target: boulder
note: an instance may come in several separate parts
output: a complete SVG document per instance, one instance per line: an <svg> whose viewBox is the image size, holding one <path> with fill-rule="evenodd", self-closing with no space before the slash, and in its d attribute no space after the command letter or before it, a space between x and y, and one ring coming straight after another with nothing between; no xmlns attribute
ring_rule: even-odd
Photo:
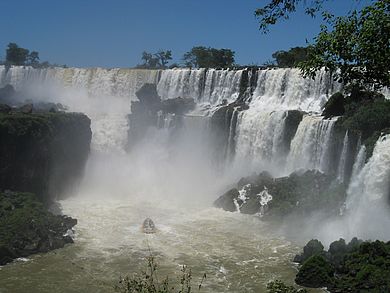
<svg viewBox="0 0 390 293"><path fill-rule="evenodd" d="M246 201L240 205L240 212L250 214L260 214L266 218L275 217L280 218L292 214L307 215L316 210L321 210L332 215L336 215L343 204L346 197L346 190L344 185L333 181L332 177L314 170L295 172L286 177L274 178L267 172L263 172L246 177L240 179L236 186L238 192L235 197L230 193L226 193L219 197L217 206L229 211L233 203L238 200L241 193L245 192ZM250 188L245 187L250 184ZM222 201L225 205L220 205Z"/></svg>
<svg viewBox="0 0 390 293"><path fill-rule="evenodd" d="M3 113L8 114L12 109L9 105L5 104L0 104L0 113Z"/></svg>
<svg viewBox="0 0 390 293"><path fill-rule="evenodd" d="M17 110L20 112L24 114L31 114L33 111L33 104L26 104L22 106Z"/></svg>
<svg viewBox="0 0 390 293"><path fill-rule="evenodd" d="M326 119L335 116L339 116L344 115L345 112L344 103L345 102L344 95L339 92L333 94L328 100L325 105L322 114Z"/></svg>

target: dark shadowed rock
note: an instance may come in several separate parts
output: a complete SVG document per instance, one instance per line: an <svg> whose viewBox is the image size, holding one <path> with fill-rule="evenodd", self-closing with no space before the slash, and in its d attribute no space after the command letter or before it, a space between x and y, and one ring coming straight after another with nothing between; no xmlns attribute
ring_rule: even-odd
<svg viewBox="0 0 390 293"><path fill-rule="evenodd" d="M10 189L36 193L44 201L49 201L53 198L60 198L81 180L89 153L91 138L90 119L83 114L73 113L34 113L27 115L15 112L8 114L0 114L0 121L0 170L0 190Z"/></svg>
<svg viewBox="0 0 390 293"><path fill-rule="evenodd" d="M0 113L5 113L5 114L9 113L12 109L9 105L5 104L0 104Z"/></svg>
<svg viewBox="0 0 390 293"><path fill-rule="evenodd" d="M178 115L182 115L194 109L196 105L193 98L183 98L179 97L177 98L170 99L164 100L162 101L162 105L161 110L165 113L170 113Z"/></svg>
<svg viewBox="0 0 390 293"><path fill-rule="evenodd" d="M303 249L303 253L295 256L294 261L301 264L311 257L315 255L323 254L324 252L324 247L321 242L316 239L312 239L305 245Z"/></svg>
<svg viewBox="0 0 390 293"><path fill-rule="evenodd" d="M241 178L237 185L237 189L245 195L246 199L240 206L241 213L255 214L259 213L266 218L274 217L281 218L293 213L297 215L308 215L314 211L321 210L332 215L337 215L340 208L343 204L346 197L345 185L333 181L333 178L315 170L300 172L295 172L286 177L272 178L267 172L263 172L258 175L254 174L248 177ZM226 204L226 208L220 204L217 206L230 211L233 202L238 200L238 195L232 198L231 194L226 193L219 198L219 201ZM224 201L220 198L225 196ZM250 188L246 187L250 184Z"/></svg>
<svg viewBox="0 0 390 293"><path fill-rule="evenodd" d="M344 115L345 111L344 104L344 96L340 92L336 92L338 93L333 94L326 103L323 110L322 115L326 117L324 118L329 118L335 116L339 116Z"/></svg>
<svg viewBox="0 0 390 293"><path fill-rule="evenodd" d="M236 199L239 195L239 194L238 190L234 188L228 191L217 199L214 203L214 205L215 207L222 208L227 211L233 212L237 211L236 206L234 203L234 199Z"/></svg>
<svg viewBox="0 0 390 293"><path fill-rule="evenodd" d="M0 103L8 104L12 105L13 104L13 100L16 93L13 87L13 86L9 84L2 88L0 88Z"/></svg>
<svg viewBox="0 0 390 293"><path fill-rule="evenodd" d="M20 112L24 114L31 114L33 111L33 104L26 104L22 106L17 110Z"/></svg>

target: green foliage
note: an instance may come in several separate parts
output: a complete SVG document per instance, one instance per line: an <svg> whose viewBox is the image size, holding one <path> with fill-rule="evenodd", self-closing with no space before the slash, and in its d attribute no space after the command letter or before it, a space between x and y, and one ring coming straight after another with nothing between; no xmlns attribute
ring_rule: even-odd
<svg viewBox="0 0 390 293"><path fill-rule="evenodd" d="M9 43L6 50L6 63L10 64L11 65L25 65L28 59L29 55L30 54L28 49L23 48L19 47L16 43Z"/></svg>
<svg viewBox="0 0 390 293"><path fill-rule="evenodd" d="M6 59L4 63L7 66L15 65L18 66L31 66L35 68L58 67L60 66L56 64L51 65L49 62L45 61L41 63L40 60L38 51L29 51L28 49L20 47L15 43L9 43L6 50ZM61 67L66 67L66 65L62 65Z"/></svg>
<svg viewBox="0 0 390 293"><path fill-rule="evenodd" d="M156 53L151 53L144 51L141 58L143 60L143 64L142 65L138 65L137 68L158 69L162 69L167 68L167 65L172 58L172 52L169 50L166 51L160 50Z"/></svg>
<svg viewBox="0 0 390 293"><path fill-rule="evenodd" d="M308 1L296 0L270 0L268 4L260 8L255 11L255 15L259 20L259 29L264 33L268 32L269 26L275 24L281 19L288 19L290 14L296 11L299 4L303 2L306 6L305 13L313 17L322 9L324 1L325 2L329 0L312 0Z"/></svg>
<svg viewBox="0 0 390 293"><path fill-rule="evenodd" d="M277 66L280 67L295 67L301 62L306 61L308 57L307 52L308 54L308 48L306 47L294 47L287 51L278 51L273 53L272 56L276 61Z"/></svg>
<svg viewBox="0 0 390 293"><path fill-rule="evenodd" d="M168 276L161 281L159 281L158 272L158 266L155 261L154 256L151 255L147 257L147 270L139 275L136 275L132 277L120 277L118 284L114 287L117 292L124 293L172 293L176 292L181 293L189 293L193 292L193 288L191 284L192 280L192 275L191 271L187 266L183 266L181 270L181 274L178 282L179 284L175 286L172 282L168 277ZM206 274L204 274L200 283L197 287L198 291L201 291L202 284L206 277Z"/></svg>
<svg viewBox="0 0 390 293"><path fill-rule="evenodd" d="M0 193L0 247L11 247L14 240L21 237L26 237L22 235L31 234L31 229L44 230L51 227L61 225L61 218L54 215L47 211L43 204L39 201L35 195L31 193L17 193L13 192L11 193Z"/></svg>
<svg viewBox="0 0 390 293"><path fill-rule="evenodd" d="M267 292L270 293L306 293L309 292L305 289L297 289L292 286L285 285L282 281L278 280L274 280L276 281L272 281L267 284Z"/></svg>
<svg viewBox="0 0 390 293"><path fill-rule="evenodd" d="M390 47L389 43L390 35L390 0L377 0L371 5L364 8L359 12L354 11L347 16L339 17L334 17L328 14L323 16L329 25L322 25L320 34L315 39L315 43L309 47L309 59L300 64L303 74L306 76L314 77L320 68L324 68L332 72L337 80L344 83L349 88L353 88L378 89L382 87L390 86L390 73L388 69L390 66Z"/></svg>
<svg viewBox="0 0 390 293"><path fill-rule="evenodd" d="M335 283L334 290L356 292L390 292L390 242L374 241L376 242L364 242L356 249L351 253L347 254L344 259L342 269L337 278Z"/></svg>
<svg viewBox="0 0 390 293"><path fill-rule="evenodd" d="M296 277L296 283L304 286L313 287L320 287L329 286L329 284L332 284L333 280L334 269L330 263L321 255L314 255L304 262L299 271Z"/></svg>
<svg viewBox="0 0 390 293"><path fill-rule="evenodd" d="M184 54L183 59L185 66L189 67L210 68L225 68L232 67L234 63L234 56L235 52L229 49L217 49L209 47L207 48L203 46L192 47L191 51Z"/></svg>
<svg viewBox="0 0 390 293"><path fill-rule="evenodd" d="M342 126L342 127L361 136L363 144L366 146L367 159L371 156L373 150L376 142L382 133L385 134L390 133L390 101L385 99L382 95L374 92L364 91L356 91L354 90L348 97L344 98L344 103L345 115L338 121Z"/></svg>
<svg viewBox="0 0 390 293"><path fill-rule="evenodd" d="M354 237L347 245L343 239L332 242L327 253L315 254L305 261L300 268L296 278L298 284L310 287L321 287L326 286L329 292L389 292L390 288L390 242L385 243L380 241L370 242L363 242Z"/></svg>

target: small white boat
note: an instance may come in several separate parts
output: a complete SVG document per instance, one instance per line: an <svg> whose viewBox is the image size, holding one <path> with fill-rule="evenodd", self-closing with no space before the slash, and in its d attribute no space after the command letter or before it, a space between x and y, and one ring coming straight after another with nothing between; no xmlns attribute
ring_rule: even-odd
<svg viewBox="0 0 390 293"><path fill-rule="evenodd" d="M143 232L147 234L151 234L156 232L156 228L154 223L150 218L146 218L143 223L142 228Z"/></svg>

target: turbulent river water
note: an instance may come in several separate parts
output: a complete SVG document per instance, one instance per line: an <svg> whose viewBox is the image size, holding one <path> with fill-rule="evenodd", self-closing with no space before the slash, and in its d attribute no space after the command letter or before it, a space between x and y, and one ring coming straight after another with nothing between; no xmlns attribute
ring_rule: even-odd
<svg viewBox="0 0 390 293"><path fill-rule="evenodd" d="M187 265L192 270L193 284L196 288L205 272L207 277L200 292L265 292L267 282L274 279L282 279L291 284L297 270L291 260L300 249L297 245L287 240L259 218L212 208L210 182L208 174L199 178L190 171L184 175L174 175L174 168L161 164L151 172L148 163L142 159L131 157L98 155L92 156L87 168L87 175L83 184L75 196L59 202L62 212L78 219L76 230L75 243L58 250L14 262L0 269L0 292L114 292L113 287L121 275L132 274L146 269L146 257L153 254L158 264L160 279L169 274L174 283L179 279L181 265ZM152 218L158 229L157 233L148 235L141 232L141 224L146 217ZM172 184L174 178L181 178L176 184Z"/></svg>

